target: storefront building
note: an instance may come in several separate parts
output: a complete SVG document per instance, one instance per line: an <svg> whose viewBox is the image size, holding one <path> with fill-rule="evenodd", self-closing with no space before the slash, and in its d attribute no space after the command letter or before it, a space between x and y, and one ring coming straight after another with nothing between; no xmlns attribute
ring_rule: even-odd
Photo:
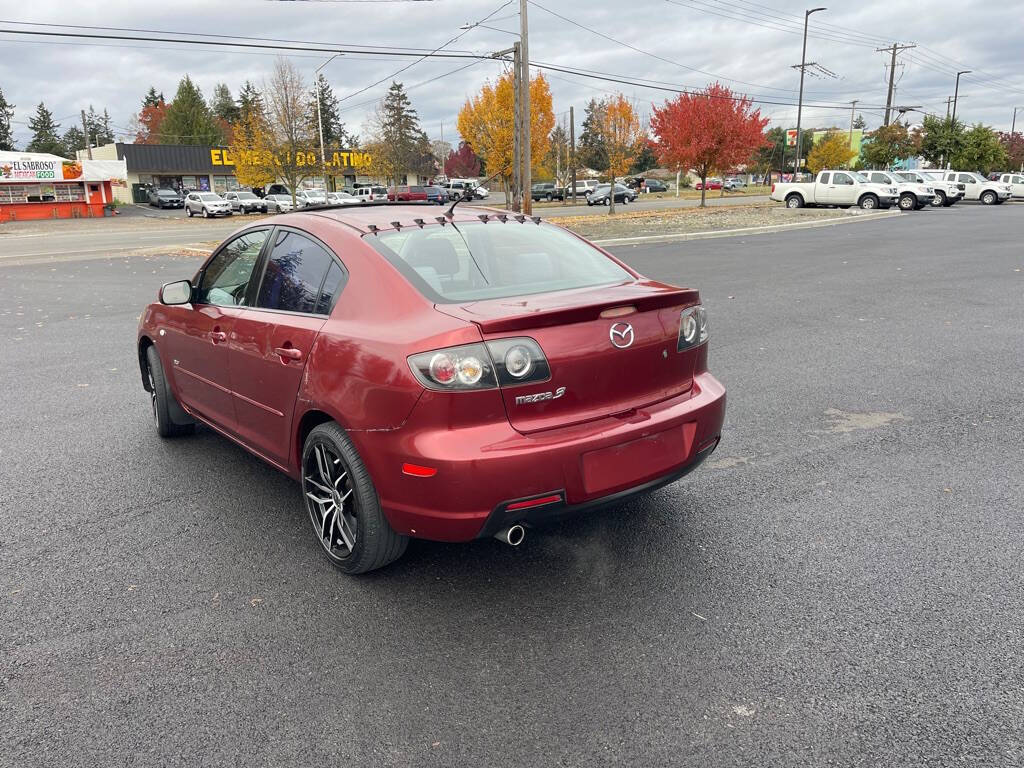
<svg viewBox="0 0 1024 768"><path fill-rule="evenodd" d="M212 191L220 194L242 188L235 175L235 159L231 150L225 147L113 143L92 149L93 159L123 160L126 164L127 187L114 192L122 202L146 203L148 190L152 188L170 188L178 190ZM370 156L358 150L329 150L326 154L328 175L331 179L331 189L362 183L380 183L380 179L364 174L370 163ZM319 171L319 151L310 150L301 154L303 159L310 167ZM319 172L302 182L303 188L322 188L326 186ZM423 183L413 174L407 174L408 183ZM86 153L79 151L79 159Z"/></svg>
<svg viewBox="0 0 1024 768"><path fill-rule="evenodd" d="M119 190L126 190L124 162L74 161L50 154L10 152L0 152L0 222L37 219L102 217Z"/></svg>

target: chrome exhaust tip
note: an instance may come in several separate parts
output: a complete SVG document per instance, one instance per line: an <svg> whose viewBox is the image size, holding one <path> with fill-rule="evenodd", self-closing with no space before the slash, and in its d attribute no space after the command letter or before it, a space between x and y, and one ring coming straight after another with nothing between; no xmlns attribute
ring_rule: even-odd
<svg viewBox="0 0 1024 768"><path fill-rule="evenodd" d="M513 547L519 546L525 538L525 528L519 524L515 524L500 531L494 535L496 539Z"/></svg>

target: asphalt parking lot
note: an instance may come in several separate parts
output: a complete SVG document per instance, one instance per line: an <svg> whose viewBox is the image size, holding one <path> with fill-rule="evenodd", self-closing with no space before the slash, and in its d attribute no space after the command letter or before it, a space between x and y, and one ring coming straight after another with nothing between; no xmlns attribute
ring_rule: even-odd
<svg viewBox="0 0 1024 768"><path fill-rule="evenodd" d="M193 274L197 261L186 257L119 257L0 266L0 387L0 765L396 765L1016 766L1024 763L1024 451L1021 391L1024 366L1024 204L963 206L829 228L617 249L619 255L651 277L700 288L711 317L710 363L730 392L723 442L710 462L681 482L628 505L531 534L518 550L489 539L465 546L415 542L403 560L363 578L344 578L326 563L309 533L295 484L206 429L193 438L162 442L155 435L132 348L138 315L162 282Z"/></svg>

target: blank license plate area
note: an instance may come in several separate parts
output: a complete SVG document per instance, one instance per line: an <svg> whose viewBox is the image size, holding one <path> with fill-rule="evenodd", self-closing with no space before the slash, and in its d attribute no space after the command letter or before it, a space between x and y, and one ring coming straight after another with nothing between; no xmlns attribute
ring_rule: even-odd
<svg viewBox="0 0 1024 768"><path fill-rule="evenodd" d="M636 484L664 473L685 461L688 451L686 427L691 427L688 438L692 439L693 425L688 424L653 434L640 439L598 450L585 453L581 456L584 488L588 495Z"/></svg>

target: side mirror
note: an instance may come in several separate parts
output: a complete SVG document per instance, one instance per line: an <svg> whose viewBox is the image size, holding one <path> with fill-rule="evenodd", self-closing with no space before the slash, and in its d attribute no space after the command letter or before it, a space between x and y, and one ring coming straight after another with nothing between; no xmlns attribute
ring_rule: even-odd
<svg viewBox="0 0 1024 768"><path fill-rule="evenodd" d="M188 279L168 283L162 286L159 292L159 298L160 302L166 305L181 305L189 303L192 298L193 287Z"/></svg>

